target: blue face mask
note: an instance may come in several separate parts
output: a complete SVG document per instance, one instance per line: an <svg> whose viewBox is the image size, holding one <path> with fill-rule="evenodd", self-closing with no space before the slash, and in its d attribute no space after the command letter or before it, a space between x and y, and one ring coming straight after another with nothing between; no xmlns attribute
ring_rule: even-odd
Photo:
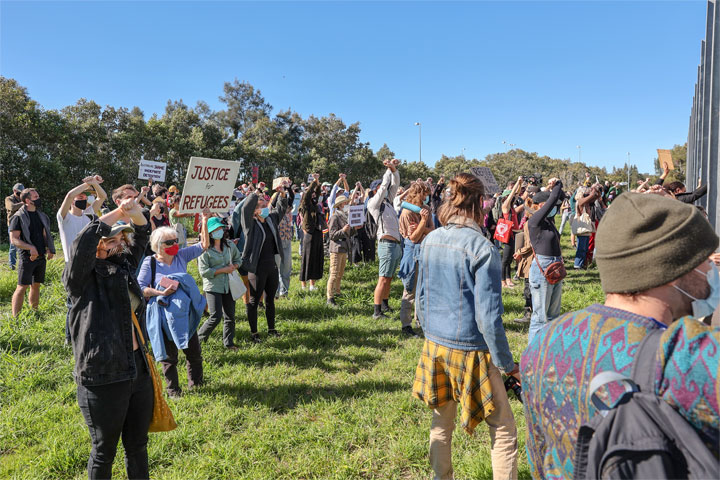
<svg viewBox="0 0 720 480"><path fill-rule="evenodd" d="M222 228L219 228L215 230L210 234L213 239L222 239L224 235L224 232Z"/></svg>
<svg viewBox="0 0 720 480"><path fill-rule="evenodd" d="M264 219L268 217L270 212L269 208L268 207L264 207L260 212L259 216Z"/></svg>
<svg viewBox="0 0 720 480"><path fill-rule="evenodd" d="M711 262L711 269L704 273L696 268L694 271L706 276L707 281L710 287L710 292L707 298L703 299L699 299L689 294L677 286L673 285L676 289L693 300L692 305L693 313L692 318L699 320L705 317L712 315L720 303L720 275L715 265Z"/></svg>
<svg viewBox="0 0 720 480"><path fill-rule="evenodd" d="M424 203L427 204L428 204L430 200L430 196L429 195L425 197Z"/></svg>

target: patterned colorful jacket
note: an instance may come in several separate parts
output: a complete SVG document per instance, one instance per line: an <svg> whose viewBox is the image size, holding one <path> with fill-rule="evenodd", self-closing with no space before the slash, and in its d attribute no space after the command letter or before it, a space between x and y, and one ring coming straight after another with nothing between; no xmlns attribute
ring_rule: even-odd
<svg viewBox="0 0 720 480"><path fill-rule="evenodd" d="M522 356L520 366L523 387L524 407L528 430L526 448L533 478L542 479L546 478L557 479L572 478L575 449L578 428L598 412L587 397L588 384L596 374L609 369L630 376L634 356L641 340L650 330L666 327L653 319L596 304L585 309L564 315L537 334ZM662 335L655 381L656 392L690 422L716 456L720 445L718 430L720 384L717 377L720 364L720 329L714 329L694 320L686 319L674 322ZM624 390L618 385L599 394L608 403L616 401Z"/></svg>

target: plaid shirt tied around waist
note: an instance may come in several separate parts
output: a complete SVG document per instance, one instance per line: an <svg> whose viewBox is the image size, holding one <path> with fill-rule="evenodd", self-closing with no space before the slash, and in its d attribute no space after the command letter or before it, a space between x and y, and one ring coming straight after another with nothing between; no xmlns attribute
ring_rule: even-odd
<svg viewBox="0 0 720 480"><path fill-rule="evenodd" d="M413 396L424 402L429 408L438 408L451 400L459 403L461 407L461 425L467 433L472 435L477 425L495 410L488 370L491 360L490 353L486 351L465 351L448 348L426 339L423 348L416 372L413 388Z"/></svg>

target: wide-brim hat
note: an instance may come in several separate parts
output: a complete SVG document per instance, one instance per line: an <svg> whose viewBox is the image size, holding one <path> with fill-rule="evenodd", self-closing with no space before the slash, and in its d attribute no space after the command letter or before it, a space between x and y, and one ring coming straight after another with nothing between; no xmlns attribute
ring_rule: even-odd
<svg viewBox="0 0 720 480"><path fill-rule="evenodd" d="M336 197L336 199L334 205L335 208L338 208L345 204L349 202L349 198L344 195L340 195Z"/></svg>
<svg viewBox="0 0 720 480"><path fill-rule="evenodd" d="M208 220L207 224L208 232L209 233L219 228L224 228L225 226L221 219L217 217L213 217Z"/></svg>

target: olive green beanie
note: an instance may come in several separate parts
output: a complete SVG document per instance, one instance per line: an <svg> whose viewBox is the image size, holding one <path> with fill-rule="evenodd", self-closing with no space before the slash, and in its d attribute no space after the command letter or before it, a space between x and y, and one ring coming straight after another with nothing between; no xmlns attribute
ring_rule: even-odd
<svg viewBox="0 0 720 480"><path fill-rule="evenodd" d="M603 290L607 293L625 293L642 292L668 283L686 274L705 261L718 247L719 240L712 227L701 211L691 204L686 204L674 199L653 194L625 193L617 198L607 210L598 227L595 240L596 250L595 257L599 271Z"/></svg>

